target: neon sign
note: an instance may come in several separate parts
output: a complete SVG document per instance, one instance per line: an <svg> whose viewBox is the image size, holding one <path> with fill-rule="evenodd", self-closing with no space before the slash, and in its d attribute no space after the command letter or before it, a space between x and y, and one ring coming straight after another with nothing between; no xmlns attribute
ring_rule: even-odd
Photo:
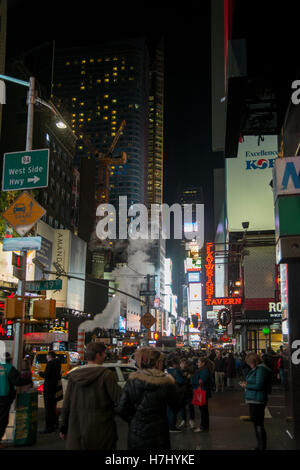
<svg viewBox="0 0 300 470"><path fill-rule="evenodd" d="M211 306L216 305L241 305L242 303L242 298L240 297L221 297L223 298L219 298L205 299L206 305Z"/></svg>
<svg viewBox="0 0 300 470"><path fill-rule="evenodd" d="M0 337L4 338L5 337L8 339L12 339L13 337L13 322L9 320L6 325L4 324L0 324Z"/></svg>
<svg viewBox="0 0 300 470"><path fill-rule="evenodd" d="M206 246L206 255L205 259L206 263L205 265L206 275L205 291L206 297L206 302L211 300L214 296L214 273L215 263L214 254L213 243L207 243ZM207 305L211 305L208 302Z"/></svg>
<svg viewBox="0 0 300 470"><path fill-rule="evenodd" d="M215 295L215 261L214 244L211 242L206 243L205 268L206 277L205 288L205 305L210 306L217 305L215 306L232 305L242 305L242 297L224 297L216 298Z"/></svg>

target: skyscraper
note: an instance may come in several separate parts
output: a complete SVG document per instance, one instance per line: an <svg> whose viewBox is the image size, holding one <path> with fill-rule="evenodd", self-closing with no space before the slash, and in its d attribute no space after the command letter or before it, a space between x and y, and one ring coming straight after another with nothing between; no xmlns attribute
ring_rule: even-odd
<svg viewBox="0 0 300 470"><path fill-rule="evenodd" d="M114 154L119 155L122 151L127 153L127 161L124 165L110 166L109 196L109 202L117 207L119 195L127 195L129 205L136 203L144 203L147 197L145 183L147 171L149 71L149 56L145 39L128 39L120 41L109 42L96 46L56 50L55 57L53 93L60 97L64 106L68 106L72 113L72 126L79 138L75 160L75 165L79 166L81 157L85 158L91 156L91 152L84 144L83 137L88 136L93 144L100 152L104 153L111 143L122 120L126 120L126 126L116 146Z"/></svg>
<svg viewBox="0 0 300 470"><path fill-rule="evenodd" d="M149 208L151 204L162 204L163 200L163 135L164 113L164 45L163 40L160 40L153 53L154 56L151 62L150 73L149 109L149 131L148 154L148 180L147 184L148 202Z"/></svg>

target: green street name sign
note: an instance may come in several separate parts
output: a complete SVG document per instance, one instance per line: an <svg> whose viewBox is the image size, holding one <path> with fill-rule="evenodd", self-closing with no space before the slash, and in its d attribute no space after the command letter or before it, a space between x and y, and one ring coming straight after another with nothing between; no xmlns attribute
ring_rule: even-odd
<svg viewBox="0 0 300 470"><path fill-rule="evenodd" d="M22 190L27 189L43 188L48 186L49 162L49 149L41 149L39 150L34 150L19 152L8 153L4 154L3 163L2 191Z"/></svg>
<svg viewBox="0 0 300 470"><path fill-rule="evenodd" d="M54 290L61 290L62 288L62 282L61 278L56 280L48 280L42 281L44 280L38 281L29 281L25 282L25 289L28 291L33 291Z"/></svg>

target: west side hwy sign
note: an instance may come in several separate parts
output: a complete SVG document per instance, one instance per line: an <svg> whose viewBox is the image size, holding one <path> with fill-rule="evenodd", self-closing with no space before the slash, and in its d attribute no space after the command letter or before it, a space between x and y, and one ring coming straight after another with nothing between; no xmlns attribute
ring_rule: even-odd
<svg viewBox="0 0 300 470"><path fill-rule="evenodd" d="M38 150L33 150L21 152L4 153L3 166L2 191L22 190L27 189L43 188L48 186L49 162L49 149L42 149Z"/></svg>

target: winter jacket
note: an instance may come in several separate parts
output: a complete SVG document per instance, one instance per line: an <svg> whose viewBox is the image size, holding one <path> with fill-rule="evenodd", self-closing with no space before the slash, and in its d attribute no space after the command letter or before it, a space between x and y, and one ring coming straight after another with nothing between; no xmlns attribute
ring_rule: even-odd
<svg viewBox="0 0 300 470"><path fill-rule="evenodd" d="M230 356L225 359L225 374L227 378L234 378L236 374L235 365L235 361L233 356Z"/></svg>
<svg viewBox="0 0 300 470"><path fill-rule="evenodd" d="M1 390L0 396L8 400L9 403L11 403L15 400L16 392L15 386L24 386L32 382L31 374L30 377L22 378L20 373L15 367L8 363L0 363L0 392Z"/></svg>
<svg viewBox="0 0 300 470"><path fill-rule="evenodd" d="M115 449L117 438L116 424L114 420L115 410L115 405L118 404L121 393L121 389L117 383L114 373L107 368L95 364L89 365L90 364L78 368L68 374L68 384L64 400L62 411L62 422L60 430L62 433L67 435L66 444L66 450L110 450Z"/></svg>
<svg viewBox="0 0 300 470"><path fill-rule="evenodd" d="M119 406L117 410L120 415L125 421L129 423L128 438L128 449L144 450L155 449L166 450L170 449L169 426L167 416L167 405L174 411L180 411L184 402L183 394L175 384L175 379L170 375L155 369L140 369L130 374L123 390Z"/></svg>
<svg viewBox="0 0 300 470"><path fill-rule="evenodd" d="M192 383L193 389L197 389L199 386L199 380L201 379L202 381L201 388L207 392L207 398L211 397L212 396L211 391L211 375L209 370L206 366L202 368L197 370L193 376L192 379Z"/></svg>
<svg viewBox="0 0 300 470"><path fill-rule="evenodd" d="M44 372L39 372L39 375L45 379L44 382L44 387L43 385L45 395L55 396L58 388L58 384L61 378L61 365L60 360L57 358L51 360L47 363L46 368Z"/></svg>
<svg viewBox="0 0 300 470"><path fill-rule="evenodd" d="M215 358L214 360L215 368L215 372L224 372L225 364L225 362L223 358L222 357L220 358Z"/></svg>
<svg viewBox="0 0 300 470"><path fill-rule="evenodd" d="M247 376L246 381L245 398L246 402L267 403L268 399L268 394L271 393L272 371L264 364L260 364L253 369L251 369Z"/></svg>

